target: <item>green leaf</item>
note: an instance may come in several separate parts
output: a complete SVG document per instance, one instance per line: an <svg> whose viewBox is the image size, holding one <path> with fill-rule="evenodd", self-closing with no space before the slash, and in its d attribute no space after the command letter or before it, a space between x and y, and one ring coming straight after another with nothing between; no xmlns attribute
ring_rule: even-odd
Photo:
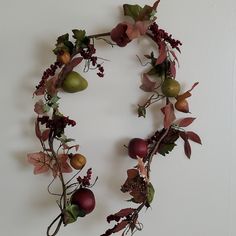
<svg viewBox="0 0 236 236"><path fill-rule="evenodd" d="M78 217L84 217L86 215L85 212L80 209L79 208L78 206L73 204L68 204L66 208L64 214L64 222L65 224L69 224L74 222L76 221Z"/></svg>
<svg viewBox="0 0 236 236"><path fill-rule="evenodd" d="M52 97L49 102L53 104L59 102L57 101L61 98L56 95Z"/></svg>
<svg viewBox="0 0 236 236"><path fill-rule="evenodd" d="M44 104L43 108L45 113L49 112L51 108L48 104Z"/></svg>
<svg viewBox="0 0 236 236"><path fill-rule="evenodd" d="M56 55L62 51L67 51L71 53L73 49L73 43L69 41L69 35L68 33L58 37L57 40L56 47L53 51Z"/></svg>
<svg viewBox="0 0 236 236"><path fill-rule="evenodd" d="M153 200L155 194L155 190L152 184L150 182L147 187L147 201L149 205L150 205Z"/></svg>
<svg viewBox="0 0 236 236"><path fill-rule="evenodd" d="M138 117L144 117L145 119L146 115L146 108L143 106L138 105Z"/></svg>
<svg viewBox="0 0 236 236"><path fill-rule="evenodd" d="M137 5L124 4L123 6L124 14L125 16L129 16L135 20L135 21L139 19L138 18L142 9L142 7L136 4Z"/></svg>
<svg viewBox="0 0 236 236"><path fill-rule="evenodd" d="M162 144L159 149L158 151L161 155L165 156L165 155L170 153L176 145L175 143L172 143L168 144Z"/></svg>
<svg viewBox="0 0 236 236"><path fill-rule="evenodd" d="M78 49L80 47L83 46L83 44L86 38L86 32L85 30L81 30L75 29L71 31L73 32L73 38L77 39L76 40L76 41L75 43Z"/></svg>

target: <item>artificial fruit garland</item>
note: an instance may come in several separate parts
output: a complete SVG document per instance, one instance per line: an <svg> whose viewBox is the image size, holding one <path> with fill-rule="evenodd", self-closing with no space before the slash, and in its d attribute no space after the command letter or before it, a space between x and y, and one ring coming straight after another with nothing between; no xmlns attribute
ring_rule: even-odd
<svg viewBox="0 0 236 236"><path fill-rule="evenodd" d="M194 84L188 91L181 93L181 85L176 79L176 67L179 63L175 51L180 51L181 42L172 38L172 36L158 26L156 22L156 10L160 1L156 1L152 6L144 6L123 4L124 15L129 17L130 21L121 22L109 32L88 36L84 30L73 29L73 42L67 33L57 38L56 46L53 51L56 56L56 60L44 73L33 94L40 98L35 104L34 110L37 114L35 125L35 133L41 144L42 150L38 152L28 154L28 160L34 167L34 174L52 172L53 179L48 188L49 193L56 196L59 209L59 213L47 228L47 236L53 236L57 234L62 224L66 225L75 222L78 217L83 217L92 212L96 204L95 196L91 189L97 179L92 182L92 169L88 168L84 176L80 175L86 164L87 160L85 156L79 152L79 145L74 144L74 139L67 137L65 131L68 126L75 126L76 122L61 112L59 104L63 92L74 93L84 91L88 86L87 80L74 69L79 65L83 64L83 71L85 72L91 69L96 69L98 77L104 77L103 59L97 56L94 43L95 39L102 39L111 46L125 47L135 39L142 37L150 38L157 47L157 51L144 55L150 68L142 76L141 90L150 94L145 103L137 105L137 113L139 117L145 117L147 113L147 108L160 101L164 101L165 105L161 109L163 116L163 127L155 132L148 138L132 138L127 146L128 156L136 160L135 166L127 170L127 179L121 187L121 191L131 196L130 201L134 203L136 207L122 209L116 213L107 217L108 222L116 222L115 226L105 232L102 236L107 236L122 230L122 236L142 229L142 225L139 221L139 214L143 208L149 208L153 200L155 191L151 181L151 164L154 156L158 154L164 156L170 153L176 145L177 140L181 137L184 142L184 152L189 159L191 155L190 141L201 144L201 139L195 132L184 130L196 119L192 117L187 117L177 120L175 115L176 111L189 114L189 107L187 99L191 96L191 92L198 83ZM61 181L61 193L52 192L52 185L55 180ZM70 176L66 178L66 173L76 172ZM55 229L51 232L55 223Z"/></svg>

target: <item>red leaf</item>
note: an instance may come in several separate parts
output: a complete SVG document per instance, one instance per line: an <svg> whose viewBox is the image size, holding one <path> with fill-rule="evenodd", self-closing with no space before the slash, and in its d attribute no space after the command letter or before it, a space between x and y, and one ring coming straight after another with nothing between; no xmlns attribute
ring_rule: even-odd
<svg viewBox="0 0 236 236"><path fill-rule="evenodd" d="M156 0L158 1L154 2L152 9L153 7L153 10L156 10L159 4L160 0Z"/></svg>
<svg viewBox="0 0 236 236"><path fill-rule="evenodd" d="M35 125L35 133L39 140L40 139L41 141L42 136L39 124L38 120L36 120Z"/></svg>
<svg viewBox="0 0 236 236"><path fill-rule="evenodd" d="M34 111L38 114L40 115L45 113L44 107L44 103L42 99L39 100L39 101L35 103L34 107Z"/></svg>
<svg viewBox="0 0 236 236"><path fill-rule="evenodd" d="M38 174L46 172L50 171L49 170L50 164L50 160L51 160L49 156L42 152L37 152L39 153L31 153L27 155L28 161L30 163L34 165L34 174Z"/></svg>
<svg viewBox="0 0 236 236"><path fill-rule="evenodd" d="M174 58L177 62L177 63L179 67L179 62L177 57L174 51L172 49L170 52Z"/></svg>
<svg viewBox="0 0 236 236"><path fill-rule="evenodd" d="M64 66L63 71L62 70L63 75L65 75L73 70L74 66L75 67L82 62L83 58L82 57L79 57L72 59L68 64Z"/></svg>
<svg viewBox="0 0 236 236"><path fill-rule="evenodd" d="M150 92L154 91L156 84L156 82L153 82L151 81L146 73L144 73L142 79L142 85L140 86L140 90L141 89L146 92Z"/></svg>
<svg viewBox="0 0 236 236"><path fill-rule="evenodd" d="M191 154L191 148L190 144L188 140L185 140L184 144L184 148L185 154L190 160Z"/></svg>
<svg viewBox="0 0 236 236"><path fill-rule="evenodd" d="M53 168L53 176L56 177L59 173L59 167L60 165L61 172L64 173L68 173L72 172L72 169L68 163L69 156L65 154L59 154L57 160L58 158L58 164L56 163L54 163Z"/></svg>
<svg viewBox="0 0 236 236"><path fill-rule="evenodd" d="M161 110L164 115L164 128L166 129L170 127L170 126L176 118L175 115L174 111L174 107L172 103L169 102L165 107L161 108Z"/></svg>
<svg viewBox="0 0 236 236"><path fill-rule="evenodd" d="M186 117L188 118L185 118L181 120L180 120L178 125L180 126L178 127L186 127L190 125L196 118L190 117Z"/></svg>
<svg viewBox="0 0 236 236"><path fill-rule="evenodd" d="M141 36L141 35L145 35L145 34L147 31L149 27L151 22L147 21L138 21L133 24L127 23L127 28L126 33L129 39L132 40Z"/></svg>
<svg viewBox="0 0 236 236"><path fill-rule="evenodd" d="M202 144L201 140L199 136L199 135L192 131L188 131L186 132L188 139L189 139L194 142L199 143L197 144Z"/></svg>
<svg viewBox="0 0 236 236"><path fill-rule="evenodd" d="M122 230L128 225L129 221L125 220L122 221L116 225L115 226L112 230L113 234L114 233L118 232Z"/></svg>
<svg viewBox="0 0 236 236"><path fill-rule="evenodd" d="M60 79L56 76L48 80L46 84L47 92L52 96L54 96L58 91L58 85L57 87L58 83L58 79Z"/></svg>
<svg viewBox="0 0 236 236"><path fill-rule="evenodd" d="M157 59L155 64L157 65L163 63L165 60L167 56L166 43L163 41L162 40L159 44L159 55Z"/></svg>
<svg viewBox="0 0 236 236"><path fill-rule="evenodd" d="M43 131L41 137L42 141L44 142L48 139L50 131L50 129L47 129Z"/></svg>
<svg viewBox="0 0 236 236"><path fill-rule="evenodd" d="M113 215L123 218L121 217L125 217L129 215L135 211L135 209L131 208L126 208L124 209L123 209Z"/></svg>

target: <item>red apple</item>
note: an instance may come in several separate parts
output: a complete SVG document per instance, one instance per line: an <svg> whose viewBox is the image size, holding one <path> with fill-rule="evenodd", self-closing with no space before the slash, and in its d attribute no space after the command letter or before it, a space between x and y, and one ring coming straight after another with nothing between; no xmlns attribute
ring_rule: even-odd
<svg viewBox="0 0 236 236"><path fill-rule="evenodd" d="M77 205L81 211L82 210L85 214L88 214L92 212L94 210L95 206L95 197L93 193L90 189L84 188L80 188L74 192L71 197L71 204Z"/></svg>
<svg viewBox="0 0 236 236"><path fill-rule="evenodd" d="M145 140L138 138L135 138L131 139L128 145L128 154L131 158L136 159L137 159L137 157L143 158L147 156L148 152L148 142Z"/></svg>

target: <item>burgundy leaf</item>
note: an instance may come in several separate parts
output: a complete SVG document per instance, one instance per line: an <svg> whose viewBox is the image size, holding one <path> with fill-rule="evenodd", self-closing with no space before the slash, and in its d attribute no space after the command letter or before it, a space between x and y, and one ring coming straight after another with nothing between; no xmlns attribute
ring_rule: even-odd
<svg viewBox="0 0 236 236"><path fill-rule="evenodd" d="M34 107L34 111L38 114L40 115L44 113L45 113L44 107L44 103L42 99L39 100L39 101L35 103Z"/></svg>
<svg viewBox="0 0 236 236"><path fill-rule="evenodd" d="M35 125L35 133L37 137L37 138L41 140L42 136L39 124L38 120L36 120Z"/></svg>
<svg viewBox="0 0 236 236"><path fill-rule="evenodd" d="M179 134L181 138L185 141L188 140L188 137L186 133L187 132L181 131L180 130Z"/></svg>
<svg viewBox="0 0 236 236"><path fill-rule="evenodd" d="M138 21L133 24L129 23L127 23L127 28L126 33L129 39L132 40L141 36L141 35L145 35L145 34L147 31L150 25L150 22L148 21Z"/></svg>
<svg viewBox="0 0 236 236"><path fill-rule="evenodd" d="M185 154L190 160L191 154L191 148L190 144L188 140L185 140L184 144L184 148Z"/></svg>
<svg viewBox="0 0 236 236"><path fill-rule="evenodd" d="M158 1L154 2L152 9L155 10L156 10L159 4L160 0L156 0Z"/></svg>
<svg viewBox="0 0 236 236"><path fill-rule="evenodd" d="M131 208L127 208L123 209L118 212L113 215L115 215L122 218L123 217L125 217L129 215L135 211L135 209Z"/></svg>
<svg viewBox="0 0 236 236"><path fill-rule="evenodd" d="M112 230L113 234L114 233L118 232L122 230L128 225L129 221L125 220L122 221L116 225L115 226Z"/></svg>
<svg viewBox="0 0 236 236"><path fill-rule="evenodd" d="M186 117L188 118L185 118L179 121L179 127L186 127L190 125L196 118L190 117Z"/></svg>
<svg viewBox="0 0 236 236"><path fill-rule="evenodd" d="M45 142L48 138L50 133L50 129L47 129L43 131L41 137L42 141Z"/></svg>
<svg viewBox="0 0 236 236"><path fill-rule="evenodd" d="M163 41L162 40L159 44L159 55L157 59L155 64L157 65L163 63L165 60L167 56L166 43Z"/></svg>
<svg viewBox="0 0 236 236"><path fill-rule="evenodd" d="M56 94L58 91L58 80L59 80L58 76L54 76L54 77L48 80L46 84L47 92L52 96L56 95Z"/></svg>
<svg viewBox="0 0 236 236"><path fill-rule="evenodd" d="M63 70L62 74L63 72L63 75L65 75L73 70L74 66L75 67L82 62L83 58L82 57L78 57L73 59L68 63L68 64L64 66Z"/></svg>
<svg viewBox="0 0 236 236"><path fill-rule="evenodd" d="M128 36L126 32L128 27L127 23L125 22L121 23L119 23L116 27L111 30L111 37L112 41L114 41L118 46L123 47L124 47L131 41Z"/></svg>
<svg viewBox="0 0 236 236"><path fill-rule="evenodd" d="M164 115L164 127L165 129L169 128L175 119L176 119L174 111L174 107L172 103L169 102L165 107L161 108L161 110Z"/></svg>
<svg viewBox="0 0 236 236"><path fill-rule="evenodd" d="M179 67L179 62L177 57L174 51L172 49L170 52L176 61L177 61Z"/></svg>
<svg viewBox="0 0 236 236"><path fill-rule="evenodd" d="M144 73L142 79L142 85L140 86L140 90L141 89L146 92L153 92L155 88L156 82L153 82L151 81L146 73Z"/></svg>
<svg viewBox="0 0 236 236"><path fill-rule="evenodd" d="M186 132L188 139L189 139L194 142L199 143L197 144L202 144L201 140L199 136L199 135L192 131L188 131Z"/></svg>

